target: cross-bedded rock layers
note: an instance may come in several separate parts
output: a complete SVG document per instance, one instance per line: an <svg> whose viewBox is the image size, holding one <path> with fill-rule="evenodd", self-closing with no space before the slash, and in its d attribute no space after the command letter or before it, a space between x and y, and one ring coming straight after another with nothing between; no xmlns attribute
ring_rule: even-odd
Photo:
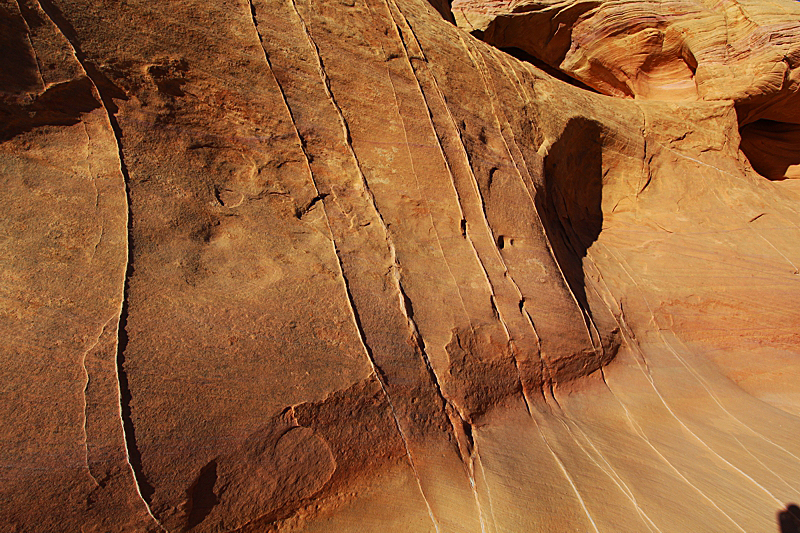
<svg viewBox="0 0 800 533"><path fill-rule="evenodd" d="M800 496L800 247L798 67L800 4L788 0L655 3L644 1L510 2L394 0L257 0L88 2L84 0L0 0L0 335L0 530L20 532L558 532L775 531L789 521Z"/></svg>

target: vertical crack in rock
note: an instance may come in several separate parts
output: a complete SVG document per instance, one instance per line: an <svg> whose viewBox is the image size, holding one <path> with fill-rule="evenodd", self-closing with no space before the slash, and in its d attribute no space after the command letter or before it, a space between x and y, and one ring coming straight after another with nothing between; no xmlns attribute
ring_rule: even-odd
<svg viewBox="0 0 800 533"><path fill-rule="evenodd" d="M504 112L504 117L512 136L512 140L523 162L522 166L525 170L528 179L519 174L532 202L532 206L540 224L543 222L537 206L534 200L535 192L535 187L527 162L521 149L518 144L507 116ZM495 54L495 59L499 55L498 63L508 79L517 89L517 94L522 97L526 104L531 101L524 84L517 75L516 70L511 68L516 83L512 82L510 73L503 64L502 59L508 57L495 48L490 48L491 53ZM525 306L526 299L518 288L520 295L520 308L534 332L538 348L539 362L541 368L551 374L551 370L545 365L541 355L541 338L538 333L532 316ZM551 244L545 235L545 241L549 251L550 255L554 257L554 253L551 248ZM519 173L519 168L512 157L512 161L518 173Z"/></svg>
<svg viewBox="0 0 800 533"><path fill-rule="evenodd" d="M371 349L366 342L366 336L350 289L348 280L344 272L340 253L336 244L324 200L326 196L320 193L310 163L310 159L305 145L297 127L294 115L289 104L282 86L275 76L267 53L262 44L266 63L277 85L302 151L311 183L316 196L322 204L322 208L330 234L330 238L342 281L348 304L361 344L367 356L375 376L391 408L395 423L404 441L407 454L410 458L407 442L384 382L385 378L380 368L376 363ZM258 27L255 7L251 0L248 0L253 22L260 42L262 38L258 31ZM295 8L295 10L305 28L304 22ZM311 42L316 50L316 44Z"/></svg>
<svg viewBox="0 0 800 533"><path fill-rule="evenodd" d="M423 199L437 242L442 258L453 282L470 329L474 332L473 324L462 295L461 290L448 260L442 244L439 232L431 211L427 206L427 201L424 197L419 181L419 177L414 164L414 158L410 148L406 120L402 113L395 85L390 70L387 64L387 77L393 93L396 111L402 127L406 144L409 160L417 189ZM413 312L410 299L404 292L399 276L399 271L396 270L397 282L409 327L413 332L413 337L419 349L427 370L436 388L438 395L443 401L445 405L450 405L463 421L464 418L455 406L444 395L439 379L429 360L424 340L413 320ZM434 138L438 139L430 117L431 111L415 73L414 68L400 30L394 20L388 1L386 1L387 10L397 34L398 39L402 48L412 76L416 80L416 85L422 98L433 133ZM460 215L463 221L463 211L459 198L458 202ZM445 165L450 173L449 166L443 156ZM458 194L453 185L457 199Z"/></svg>
<svg viewBox="0 0 800 533"><path fill-rule="evenodd" d="M458 35L459 40L470 58L477 71L480 73L486 93L489 98L491 109L499 130L508 155L514 165L519 177L523 182L523 186L528 193L532 204L533 200L525 183L503 135L499 118L495 109L493 94L489 89L485 75L472 54L468 48L461 35ZM524 302L524 295L508 269L504 259L498 250L496 250L498 256L503 266L504 271L507 277L514 287L518 295L520 302ZM509 343L513 363L517 372L519 383L524 396L526 393L524 383L516 355L516 351L513 347L513 342L509 336ZM485 212L485 206L480 189L477 184L477 180L475 180L475 185L478 196L481 198L481 204L484 209L484 215L485 221L491 235L494 235ZM536 329L534 321L528 312L521 306L538 343L540 337ZM539 216L534 203L534 212ZM539 351L539 356L541 360L541 351Z"/></svg>
<svg viewBox="0 0 800 533"><path fill-rule="evenodd" d="M470 326L470 329L474 331L471 318L466 308L462 293L443 248L439 232L431 210L428 206L428 201L423 193L419 182L419 178L414 163L414 158L410 148L407 128L403 116L392 76L387 64L387 75L394 97L396 111L400 121L404 134L405 142L411 168L415 181L416 186L426 210L443 260L453 282L466 318ZM403 45L409 65L410 65L410 59L403 43ZM411 68L413 73L413 65Z"/></svg>
<svg viewBox="0 0 800 533"><path fill-rule="evenodd" d="M454 181L451 168L445 156L433 123L432 112L418 78L405 41L395 18L388 0L384 0L391 23L394 28L411 73L423 103L433 136L436 140L440 155L450 177L450 182L457 200L462 222L465 223L463 208ZM400 289L406 317L409 318L409 326L414 333L414 337L427 371L445 408L451 410L464 427L472 427L454 403L447 397L442 388L441 383L427 355L427 350L424 341L415 324L411 319L413 315L412 303L403 290L399 278L397 282ZM474 470L468 459L459 446L459 454L466 470L479 513L479 520L483 523L474 477ZM455 277L447 260L432 217L429 209L429 215L436 234L439 247L450 274L456 286L463 309L470 325L470 329L474 331L471 319L467 310ZM463 231L488 283L490 291L493 295L493 288L470 237L466 236L466 228L464 224ZM409 143L405 123L401 113L396 91L387 66L387 72L393 91L398 115L403 122L403 126L406 142ZM458 433L456 426L452 419L448 416L454 436ZM409 148L409 156L413 168L413 157ZM419 183L415 169L414 171L418 189ZM399 11L399 7L393 3L395 9Z"/></svg>
<svg viewBox="0 0 800 533"><path fill-rule="evenodd" d="M648 125L647 114L643 106L634 99L635 106L640 110L642 117L641 133L643 141L642 179L644 184L639 187L635 197L638 199L639 195L644 192L651 182L652 178L650 163L653 156L648 154L648 138L647 127Z"/></svg>
<svg viewBox="0 0 800 533"><path fill-rule="evenodd" d="M507 115L503 113L507 128L511 135L511 139L522 161L522 167L525 171L525 176L520 172L520 168L510 150L507 142L503 139L513 164L527 192L531 202L532 207L542 230L545 243L551 256L555 259L555 255L548 238L545 233L538 207L534 199L535 193L535 186L527 162L521 149L519 146ZM503 64L502 56L500 51L495 48L490 48L490 53L492 53L511 84L517 87L517 92L518 96L522 96L526 103L530 100L525 89L524 85L517 75L515 69L511 68L516 84L512 80L508 70ZM520 309L524 314L534 332L538 347L539 363L542 369L547 369L548 374L552 375L551 370L545 365L541 355L541 338L538 333L532 316L525 306L525 297L521 295L521 291L519 291L521 296L520 303ZM496 86L493 79L492 84ZM494 117L498 118L496 112ZM498 55L501 55L499 60ZM561 274L564 277L563 271Z"/></svg>
<svg viewBox="0 0 800 533"><path fill-rule="evenodd" d="M294 0L289 1L300 23L304 33L314 53L318 66L319 73L324 85L326 94L335 109L341 125L344 138L361 180L365 191L370 199L373 208L383 228L395 272L399 272L399 265L397 261L396 251L386 224L378 208L373 194L369 187L359 161L352 146L352 139L350 131L341 108L335 99L331 90L330 83L318 46L314 40L304 19L297 8ZM421 480L408 444L408 439L400 423L395 407L387 390L384 377L367 342L361 321L359 316L337 251L337 258L352 315L358 331L362 345L369 360L376 377L387 400L399 433L403 441L409 463L413 471L422 497L435 530L439 533L439 526L423 488ZM399 278L397 279L398 291L401 299L405 298ZM401 306L407 318L411 322L403 306ZM304 151L308 165L308 158ZM415 324L412 332L416 330ZM284 96L284 102L288 105ZM256 20L254 16L254 25Z"/></svg>
<svg viewBox="0 0 800 533"><path fill-rule="evenodd" d="M487 283L491 296L492 303L495 297L495 289L487 270L475 246L473 238L468 230L468 226L463 206L463 202L456 185L452 167L446 156L434 124L433 111L423 88L415 67L411 59L411 55L398 23L394 18L391 6L403 17L409 29L413 36L413 30L397 4L393 2L389 5L389 0L385 0L388 9L397 35L403 49L406 60L410 67L411 73L426 109L429 124L437 143L438 150L447 170L454 193L456 197L462 222L462 234L467 240ZM510 339L509 330L501 314L493 304L499 322ZM424 53L417 42L420 54L424 59Z"/></svg>
<svg viewBox="0 0 800 533"><path fill-rule="evenodd" d="M468 223L463 207L463 202L456 185L452 167L448 160L433 121L433 112L414 65L411 61L411 56L399 25L392 14L393 21L408 62L411 66L415 81L424 101L427 110L429 121L434 132L440 154L444 161L451 179L451 184L458 200L459 208L462 218L462 233L469 241L476 258L481 267L491 291L494 296L494 288L484 264L478 252L468 229ZM469 161L469 157L454 118L451 113L444 96L433 74L429 73L433 81L434 88L447 113L454 130L459 138L465 159L466 166L477 189L477 184ZM416 43L422 59L427 65L427 58L408 20L394 1L385 0L391 12L391 5L399 13L409 30ZM481 200L481 208L486 222L485 207ZM499 320L502 321L502 317L498 316Z"/></svg>
<svg viewBox="0 0 800 533"><path fill-rule="evenodd" d="M128 309L127 302L128 281L132 272L132 263L130 259L131 250L129 245L128 250L128 259L123 290L123 297L120 307L117 342L116 361L116 373L120 402L120 417L122 425L125 444L126 457L135 481L136 489L146 507L148 513L159 526L164 529L154 515L150 506L150 500L155 490L148 480L143 472L141 454L136 442L135 431L131 414L130 404L132 397L130 391L127 374L124 368L125 362L125 352L128 343L127 328Z"/></svg>
<svg viewBox="0 0 800 533"><path fill-rule="evenodd" d="M462 134L447 104L446 99L433 73L429 73L432 81L433 88L447 114L450 123L455 137L459 139L460 151L464 159L464 164L479 205L484 227L487 231L487 235L490 241L494 242L493 232L488 221L485 204L472 168L469 154L466 148ZM463 210L463 204L455 183L452 167L446 156L438 135L433 124L433 114L417 73L412 64L412 69L420 91L423 95L431 124L434 129L435 134L440 151L450 174L452 183L456 193L464 220L466 222L466 215ZM425 64L427 59L420 43L410 23L395 2L391 1L395 9L400 15L414 40L420 56ZM483 260L474 245L474 241L469 237L470 243L487 281L493 300L495 293L495 289ZM504 276L512 285L520 300L524 299L518 286L512 278L502 257L493 246L496 252L497 258L503 270ZM509 330L500 310L495 306L498 320L501 324L511 343ZM538 343L540 339L530 316L525 310L525 315ZM395 26L400 35L409 63L411 63L407 48L397 21L395 21ZM463 233L469 236L465 222Z"/></svg>
<svg viewBox="0 0 800 533"><path fill-rule="evenodd" d="M445 407L447 411L449 420L457 439L460 458L464 464L474 501L475 501L482 533L486 533L485 522L483 507L478 493L475 474L475 464L477 453L477 444L474 439L473 431L473 427L456 409L454 405L448 402ZM458 439L458 431L453 417L457 417L457 422L461 424L462 429L467 441L465 449L462 446L460 439ZM491 518L494 520L493 513Z"/></svg>
<svg viewBox="0 0 800 533"><path fill-rule="evenodd" d="M501 110L506 127L499 125L504 144L516 171L527 191L548 251L576 305L582 313L588 336L594 348L602 350L602 341L600 333L588 309L584 309L570 285L564 272L558 261L549 238L546 233L538 206L534 199L535 189L526 160L517 140L507 115ZM486 66L485 57L481 54L481 60L484 66L484 73L483 78L494 111L494 103L497 99L496 94L496 85ZM503 133L504 129L509 132L512 143L523 165L519 165ZM490 51L499 65L510 81L510 75L497 56L500 52L492 47ZM495 90L489 92L486 78L491 79ZM595 331L598 344L595 344L595 339L592 335L591 328ZM521 168L525 170L527 181L522 174ZM533 322L532 318L526 310L527 317ZM499 120L499 115L495 112L495 118ZM524 92L524 85L520 84Z"/></svg>
<svg viewBox="0 0 800 533"><path fill-rule="evenodd" d="M497 530L497 519L495 515L493 501L491 493L491 487L486 476L486 472L476 446L476 447L471 458L473 469L476 462L479 466L486 492L486 496L488 501L489 510L489 514L494 525L494 529ZM476 489L476 495L477 493L477 487Z"/></svg>
<svg viewBox="0 0 800 533"><path fill-rule="evenodd" d="M121 139L122 135L121 129L115 115L116 106L110 96L101 91L100 87L109 83L91 62L86 57L82 51L74 30L57 7L49 0L37 0L39 6L53 24L69 43L75 57L91 82L104 108L116 142L116 146L127 204L126 219L127 232L126 245L126 259L118 324L115 371L117 380L120 405L120 418L122 426L127 461L132 473L136 489L149 515L160 528L165 530L153 513L150 504L150 498L155 490L146 478L142 470L141 454L137 447L130 406L131 398L127 375L124 368L125 357L124 353L127 346L128 284L133 268L132 263L130 193L128 186L129 176L122 149Z"/></svg>
<svg viewBox="0 0 800 533"><path fill-rule="evenodd" d="M485 269L478 255L471 238L468 234L466 220L461 199L458 192L450 165L445 155L433 122L433 112L418 77L408 49L408 46L403 37L402 31L394 17L391 5L402 15L398 6L394 2L390 5L389 0L383 0L386 6L398 39L402 49L411 74L426 110L426 114L433 137L436 141L440 156L447 170L452 188L456 198L462 223L462 233L467 239L479 265L481 266L492 294L493 295L494 291ZM405 125L404 120L401 114L396 92L390 75L389 77L394 93L399 116L403 122L403 126L407 145L408 145L408 138ZM466 309L460 288L456 282L458 294L472 330L472 322ZM457 281L445 256L445 261L454 283ZM437 241L444 257L440 239L437 231ZM436 230L432 215L428 209L432 224ZM415 170L415 178L419 189L418 177ZM412 169L413 167L413 159L409 148L409 158L412 159Z"/></svg>
<svg viewBox="0 0 800 533"><path fill-rule="evenodd" d="M288 101L284 90L274 71L259 30L256 9L252 0L248 0L251 17L256 34L263 52L266 64L275 82L288 115L301 150L303 154L310 182L315 194L312 204L317 202L321 204L322 210L330 236L330 240L341 278L344 291L352 319L359 337L360 342L369 362L373 373L390 408L395 425L403 441L407 457L416 477L421 493L422 489L416 469L409 448L407 440L400 423L390 396L387 391L382 372L375 362L373 354L367 343L365 333L359 316L354 301L344 269L325 204L326 194L321 194L311 167L310 158L304 140L300 134L294 115ZM306 28L304 21L295 7L295 12L299 18L309 40L317 53L318 60L322 69L321 59L317 48ZM294 406L290 406L289 411L292 421L297 425ZM434 526L438 533L438 526L434 520L432 510L425 499ZM333 102L333 98L328 87L328 95ZM327 75L324 79L327 87Z"/></svg>
<svg viewBox="0 0 800 533"><path fill-rule="evenodd" d="M407 322L408 327L412 333L412 339L420 353L422 359L426 369L434 385L438 395L443 400L444 406L450 405L459 418L466 423L465 417L460 413L458 409L446 396L443 391L438 378L427 355L427 349L424 341L413 318L413 311L412 302L405 292L400 281L398 269L395 269L396 282L398 286L400 299L400 305Z"/></svg>
<svg viewBox="0 0 800 533"><path fill-rule="evenodd" d="M490 299L497 318L507 336L510 348L514 350L513 342L505 321L495 303L495 290L485 266L475 246L471 236L466 232L466 217L450 163L447 158L434 124L433 112L415 67L411 60L411 55L398 22L395 18L394 9L402 17L412 37L416 42L419 53L425 63L428 62L409 22L396 3L392 0L384 0L391 15L395 30L419 92L426 108L429 122L441 156L447 169L458 203L462 219L463 232L469 243L488 285L491 294ZM472 446L471 453L466 457L462 452L462 459L466 466L470 484L478 511L482 531L485 531L484 516L475 480L475 461L480 461L477 445L469 436ZM488 229L488 221L479 189L469 161L469 157L458 129L435 77L431 75L434 89L437 93L448 115L455 132L459 137L467 169L472 177L471 181L475 187L480 202L486 228ZM521 390L524 396L524 387L516 356L511 355L517 372ZM490 515L494 521L494 513L492 507L488 483L482 469L484 481L489 499ZM453 405L454 412L465 426L471 426ZM532 319L526 311L525 313L533 330L538 343L539 337L535 330ZM449 403L439 387L437 381L437 387L444 400ZM522 297L517 286L517 293ZM426 357L426 365L430 365Z"/></svg>
<svg viewBox="0 0 800 533"><path fill-rule="evenodd" d="M93 474L89 461L88 436L87 426L88 422L88 408L87 395L90 384L90 376L86 364L86 359L89 353L91 353L99 343L105 333L108 326L116 319L116 315L108 319L102 326L99 333L95 339L87 348L83 353L81 357L81 366L85 377L84 386L82 389L83 411L83 428L82 426L84 444L85 460L86 467L89 475L97 487L101 485Z"/></svg>
<svg viewBox="0 0 800 533"><path fill-rule="evenodd" d="M464 425L469 425L465 418L456 405L449 400L443 391L439 378L430 361L426 344L413 318L414 314L411 300L404 291L400 278L399 269L395 269L396 282L400 293L402 306L409 328L412 332L412 337L418 349L427 371L445 408L449 407L452 411ZM452 186L458 202L460 215L464 221L464 215L459 196L454 184L452 174L443 152L432 121L431 110L415 72L408 49L387 0L385 4L410 71L426 109L429 122L434 137L437 141L441 155L450 177ZM396 110L404 133L409 159L417 190L422 194L419 177L414 164L414 158L409 145L408 132L391 72L387 65L387 75L394 97ZM454 283L466 318L469 324L470 330L474 331L472 320L466 307L461 291L442 245L440 235L430 209L426 209L433 229L442 258ZM476 490L473 469L459 449L462 461L465 466L476 503L482 530L484 529L480 503ZM452 420L448 416L454 436L457 430ZM477 255L470 239L469 241L473 251ZM395 3L395 8L399 10Z"/></svg>
<svg viewBox="0 0 800 533"><path fill-rule="evenodd" d="M15 0L22 20L27 32L26 36L30 45L31 49L36 65L38 74L43 86L43 90L46 90L48 86L44 79L41 68L41 62L31 39L31 29L26 17L25 16L25 10L19 0Z"/></svg>
<svg viewBox="0 0 800 533"><path fill-rule="evenodd" d="M548 251L561 277L575 304L582 314L588 338L593 347L597 350L598 346L591 332L593 321L587 310L581 304L569 283L558 260L548 237L544 231L541 215L523 177L515 157L503 133L504 128L499 116L495 103L497 99L495 90L491 89L489 85L490 74L483 55L479 53L482 66L478 64L478 60L470 50L463 38L459 35L460 40L464 48L480 75L491 106L493 116L508 157L511 161L519 178L528 194L532 206L537 218L538 226L542 228L545 243ZM510 130L510 125L504 114L507 126L506 130ZM512 131L512 142L517 144ZM599 348L602 349L602 343Z"/></svg>

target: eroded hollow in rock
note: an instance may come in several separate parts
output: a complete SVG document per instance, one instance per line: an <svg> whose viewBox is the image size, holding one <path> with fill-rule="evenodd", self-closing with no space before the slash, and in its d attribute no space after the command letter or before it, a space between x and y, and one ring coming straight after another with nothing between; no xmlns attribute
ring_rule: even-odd
<svg viewBox="0 0 800 533"><path fill-rule="evenodd" d="M455 22L451 8L451 0L428 0L428 3L436 9L445 21L455 24Z"/></svg>
<svg viewBox="0 0 800 533"><path fill-rule="evenodd" d="M588 310L582 262L589 248L602 231L603 217L601 205L602 197L602 160L601 127L594 121L578 118L569 121L560 137L551 147L545 159L545 188L537 194L536 199L553 251L569 285L584 310Z"/></svg>
<svg viewBox="0 0 800 533"><path fill-rule="evenodd" d="M740 127L741 141L740 148L751 164L754 170L763 176L771 180L780 180L793 178L800 179L800 124L761 119Z"/></svg>

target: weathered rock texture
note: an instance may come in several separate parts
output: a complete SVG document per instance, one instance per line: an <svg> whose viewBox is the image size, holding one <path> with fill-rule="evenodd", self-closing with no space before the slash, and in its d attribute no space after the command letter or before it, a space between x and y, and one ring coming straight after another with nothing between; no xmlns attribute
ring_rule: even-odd
<svg viewBox="0 0 800 533"><path fill-rule="evenodd" d="M453 18L489 44L450 23L450 6L415 0L258 0L100 3L81 0L0 0L0 172L3 215L0 219L0 373L0 529L5 531L336 532L773 531L793 518L786 505L800 500L800 310L800 215L797 176L799 27L797 3L581 2L557 4L453 3Z"/></svg>
<svg viewBox="0 0 800 533"><path fill-rule="evenodd" d="M670 2L601 0L554 2L547 0L455 0L452 6L458 25L498 47L525 54L604 94L641 100L734 102L741 130L742 149L756 171L769 178L800 177L800 157L798 153L800 126L800 4L792 1L774 2L727 0L715 3L691 0Z"/></svg>

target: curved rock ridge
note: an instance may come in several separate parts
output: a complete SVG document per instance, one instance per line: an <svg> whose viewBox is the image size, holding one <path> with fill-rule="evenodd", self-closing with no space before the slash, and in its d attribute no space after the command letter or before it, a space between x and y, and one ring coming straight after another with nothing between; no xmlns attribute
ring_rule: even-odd
<svg viewBox="0 0 800 533"><path fill-rule="evenodd" d="M84 0L0 0L0 177L0 336L0 530L20 532L564 532L772 531L791 523L800 497L800 311L800 214L794 176L797 163L791 28L775 16L784 4L752 4L774 27L761 35L733 14L751 7L730 3L705 9L730 18L729 25L690 26L698 6L666 3L649 13L638 3L531 4L514 16L498 15L481 30L489 42L497 20L551 22L541 50L505 41L580 79L581 65L607 65L609 87L628 87L635 99L613 98L569 84L478 39L447 21L448 4L410 0L259 0L96 3ZM724 96L706 98L713 57L730 78ZM499 3L472 7L491 16L509 7ZM767 39L747 55L744 42L757 33ZM457 2L452 11L463 24L471 11ZM756 61L781 49L790 59Z"/></svg>
<svg viewBox="0 0 800 533"><path fill-rule="evenodd" d="M800 77L796 70L800 61L800 8L794 0L768 3L730 0L714 3L694 1L651 2L605 1L600 0L569 2L455 0L452 9L461 28L479 32L484 40L501 48L520 48L605 94L649 100L684 101L701 100L735 100L744 113L743 122L751 122L759 118L800 123L797 101L786 97L797 93Z"/></svg>
<svg viewBox="0 0 800 533"><path fill-rule="evenodd" d="M498 48L522 51L603 94L641 100L678 101L731 101L735 103L743 139L741 148L759 173L771 179L792 178L799 172L800 148L794 132L800 119L800 4L790 0L769 3L727 0L715 3L688 1L655 2L605 1L600 0L569 2L455 0L452 7L458 25Z"/></svg>

